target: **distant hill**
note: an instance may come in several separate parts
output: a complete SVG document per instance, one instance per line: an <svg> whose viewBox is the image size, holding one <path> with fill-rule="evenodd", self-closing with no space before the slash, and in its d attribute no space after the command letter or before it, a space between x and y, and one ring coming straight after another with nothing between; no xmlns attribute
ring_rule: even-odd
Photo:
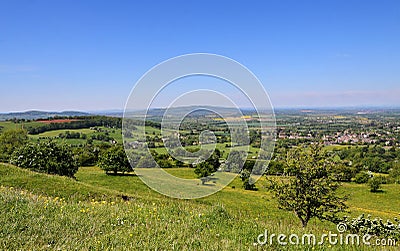
<svg viewBox="0 0 400 251"><path fill-rule="evenodd" d="M306 114L314 115L319 114L326 114L351 115L356 114L360 115L365 114L369 114L388 113L396 115L400 115L400 107L334 107L330 108L278 108L274 109L274 113L278 116ZM28 120L45 119L51 117L59 116L63 117L97 115L113 117L123 117L124 111L119 109L115 109L113 110L91 111L87 112L73 111L51 112L45 111L39 111L35 110L22 112L0 113L0 121L12 119L24 119ZM190 111L198 110L193 116L203 116L210 113L211 110L226 116L237 116L254 114L256 111L251 108L240 108L238 111L236 108L211 106L184 106L182 107L177 107L169 108L167 112L171 115L178 116L186 115ZM152 108L147 111L145 110L129 110L125 112L125 117L142 118L145 113L147 118L161 118L167 110L166 108ZM269 114L271 111L261 109L259 112Z"/></svg>
<svg viewBox="0 0 400 251"><path fill-rule="evenodd" d="M229 107L207 106L184 106L180 107L172 107L167 109L165 108L152 108L147 111L145 110L126 111L125 114L126 117L142 117L145 113L147 117L162 117L168 111L168 115L179 116L183 116L188 114L192 112L196 116L202 116L210 114L215 112L225 116L237 116L253 114L255 112L254 109L248 109L242 108L238 109Z"/></svg>
<svg viewBox="0 0 400 251"><path fill-rule="evenodd" d="M89 113L74 111L51 112L43 111L36 111L32 110L34 111L17 112L7 113L0 113L0 121L2 121L10 119L24 119L28 120L43 119L50 117L61 116L85 116L90 115Z"/></svg>

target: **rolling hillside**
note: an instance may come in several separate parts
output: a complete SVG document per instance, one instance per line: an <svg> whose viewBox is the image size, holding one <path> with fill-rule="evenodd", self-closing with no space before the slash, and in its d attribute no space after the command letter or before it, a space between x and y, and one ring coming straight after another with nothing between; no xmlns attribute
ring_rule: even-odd
<svg viewBox="0 0 400 251"><path fill-rule="evenodd" d="M266 229L272 233L310 233L321 234L336 228L334 224L313 220L307 228L303 229L293 214L277 209L277 205L263 186L263 179L258 183L259 191L245 191L240 188L241 182L237 180L217 194L202 199L192 200L180 200L168 198L152 191L135 176L107 176L98 167L82 167L76 175L76 180L68 178L35 173L6 164L0 164L0 211L9 213L0 215L0 224L8 228L0 228L0 249L21 250L36 249L70 249L88 250L92 249L147 250L256 250L260 248L253 245L258 235ZM377 198L369 199L370 193L364 192L365 188L358 185L346 184L342 191L352 192L352 198L349 202L352 215L356 215L361 211L370 210L371 214L385 218L394 217L400 208L389 199L400 195L395 186L390 185L384 186L385 194L376 194ZM191 172L185 169L170 169L173 174L189 177ZM282 247L275 244L271 246L264 246L264 250L276 250ZM304 246L291 246L289 250L304 250ZM329 246L315 246L312 250L326 250ZM346 250L364 250L360 247L346 247ZM341 246L332 247L328 250L344 250Z"/></svg>

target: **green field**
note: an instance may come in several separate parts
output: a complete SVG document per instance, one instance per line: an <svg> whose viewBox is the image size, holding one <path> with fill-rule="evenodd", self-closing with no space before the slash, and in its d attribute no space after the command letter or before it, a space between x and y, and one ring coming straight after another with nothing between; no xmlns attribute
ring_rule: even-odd
<svg viewBox="0 0 400 251"><path fill-rule="evenodd" d="M18 129L25 128L23 127L29 126L36 127L42 125L42 123L40 122L33 121L29 122L19 123L14 123L10 121L0 121L0 132L3 130Z"/></svg>
<svg viewBox="0 0 400 251"><path fill-rule="evenodd" d="M76 180L68 178L35 173L9 165L0 165L0 212L8 212L0 215L0 224L7 227L0 228L0 249L17 250L57 249L68 250L102 250L106 249L135 250L261 250L253 244L258 235L266 229L272 233L297 234L310 233L319 234L335 231L336 227L333 223L312 220L306 229L302 228L300 223L292 213L279 210L275 201L264 187L265 178L261 178L257 184L259 191L246 191L242 189L240 180L236 179L223 190L209 197L193 200L181 200L168 198L151 190L135 175L125 176L107 176L98 167L81 167L76 176ZM392 200L400 196L399 185L383 185L383 193L370 194L366 185L357 185L348 183L341 188L341 192L351 195L348 204L353 217L362 212L387 219L397 216L400 211L400 205ZM283 247L275 245L263 246L262 250L376 250L363 247L349 246L297 246ZM193 169L167 169L169 173L189 178L193 177ZM130 200L124 201L122 196L127 196ZM387 248L383 250L397 250Z"/></svg>
<svg viewBox="0 0 400 251"><path fill-rule="evenodd" d="M76 132L86 134L93 134L94 132L94 130L88 129L65 129L63 130L57 130L49 131L35 135L31 135L31 137L37 139L37 138L46 137L58 137L60 133L64 133L68 131L72 133L72 132Z"/></svg>

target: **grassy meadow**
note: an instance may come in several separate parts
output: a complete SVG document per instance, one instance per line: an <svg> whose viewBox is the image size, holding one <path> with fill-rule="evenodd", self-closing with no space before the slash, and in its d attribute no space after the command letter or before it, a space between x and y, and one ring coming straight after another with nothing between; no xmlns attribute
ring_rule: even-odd
<svg viewBox="0 0 400 251"><path fill-rule="evenodd" d="M40 249L59 250L182 250L358 250L376 250L361 246L331 246L327 244L322 246L280 246L276 245L254 246L258 236L266 229L271 233L295 234L312 233L316 235L337 230L333 223L312 220L307 228L303 229L300 223L292 213L280 210L268 191L264 187L266 178L261 178L257 184L259 191L246 191L241 188L241 182L238 178L220 192L205 198L193 200L181 200L168 198L155 192L149 188L135 175L121 176L107 176L98 167L81 167L74 179L35 173L6 164L0 164L0 208L3 213L0 217L0 224L7 227L0 228L0 249L15 250L36 250ZM383 193L371 194L366 185L344 184L341 191L350 195L349 205L350 215L355 216L362 212L369 212L373 215L385 219L395 217L400 210L400 206L392 199L400 196L398 185L383 185ZM168 169L169 173L189 178L194 177L192 169ZM381 250L395 250L386 248Z"/></svg>

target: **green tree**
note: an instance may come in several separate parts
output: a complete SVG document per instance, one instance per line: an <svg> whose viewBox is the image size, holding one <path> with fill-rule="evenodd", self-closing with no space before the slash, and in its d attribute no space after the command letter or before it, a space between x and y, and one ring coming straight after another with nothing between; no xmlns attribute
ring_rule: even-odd
<svg viewBox="0 0 400 251"><path fill-rule="evenodd" d="M241 171L240 177L243 183L242 187L246 190L251 190L255 191L258 190L253 182L251 178L251 172L249 170L245 169Z"/></svg>
<svg viewBox="0 0 400 251"><path fill-rule="evenodd" d="M399 162L395 162L397 163L394 163L389 173L389 177L393 179L395 183L399 184L400 182L400 164Z"/></svg>
<svg viewBox="0 0 400 251"><path fill-rule="evenodd" d="M293 211L300 220L303 227L306 227L310 219L314 217L318 218L322 220L338 221L337 213L345 209L345 198L340 197L335 193L340 184L335 179L332 173L333 164L323 153L320 145L313 145L307 148L302 147L298 147L288 152L287 157L285 174L290 176L286 179L267 179L271 182L269 187L278 201L279 208L284 210Z"/></svg>
<svg viewBox="0 0 400 251"><path fill-rule="evenodd" d="M28 142L28 138L27 133L25 130L21 129L16 129L14 130L7 130L0 134L0 162L8 162L13 152L18 148L22 146Z"/></svg>
<svg viewBox="0 0 400 251"><path fill-rule="evenodd" d="M81 166L95 166L98 161L98 157L100 150L98 147L94 147L93 145L85 145L85 146L77 148L74 149L74 154L76 155L76 159L80 167Z"/></svg>
<svg viewBox="0 0 400 251"><path fill-rule="evenodd" d="M134 170L133 169L130 164L125 152L124 148L120 145L117 145L112 147L101 153L99 157L98 166L106 172L106 174L113 173L114 175L120 172L123 174L126 172L130 172Z"/></svg>
<svg viewBox="0 0 400 251"><path fill-rule="evenodd" d="M203 184L209 180L208 176L217 171L220 166L219 158L220 156L220 151L216 149L213 153L208 159L197 164L196 164L194 172L197 176L201 180Z"/></svg>
<svg viewBox="0 0 400 251"><path fill-rule="evenodd" d="M38 143L30 143L23 146L14 151L10 159L10 163L20 167L29 169L33 171L64 176L73 177L78 170L78 166L76 162L73 154L70 148L63 144L59 144L52 141L43 141Z"/></svg>
<svg viewBox="0 0 400 251"><path fill-rule="evenodd" d="M349 182L355 177L357 173L357 169L354 167L346 165L346 164L340 161L335 163L335 167L333 171L334 172L334 176L337 181L344 182Z"/></svg>
<svg viewBox="0 0 400 251"><path fill-rule="evenodd" d="M370 179L368 183L371 192L376 192L380 191L382 182L382 179L381 179L377 177L374 177Z"/></svg>
<svg viewBox="0 0 400 251"><path fill-rule="evenodd" d="M244 164L243 168L240 174L240 177L243 183L242 187L246 190L251 190L256 191L257 189L254 183L254 179L253 181L251 177L252 170L255 164L255 161L247 160Z"/></svg>
<svg viewBox="0 0 400 251"><path fill-rule="evenodd" d="M194 173L198 176L196 177L201 178L209 176L214 172L216 171L212 164L207 161L203 161L203 162L198 163L195 168Z"/></svg>

